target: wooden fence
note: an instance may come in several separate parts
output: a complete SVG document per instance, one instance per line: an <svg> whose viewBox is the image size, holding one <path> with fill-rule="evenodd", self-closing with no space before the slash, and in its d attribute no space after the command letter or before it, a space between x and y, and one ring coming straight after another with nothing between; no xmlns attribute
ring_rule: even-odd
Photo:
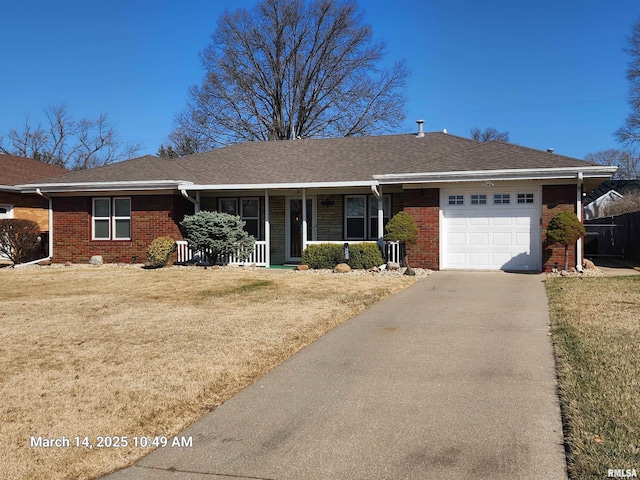
<svg viewBox="0 0 640 480"><path fill-rule="evenodd" d="M584 241L584 251L586 257L617 257L636 262L640 262L640 212L634 212L612 217L606 217L585 221L584 224L587 231Z"/></svg>

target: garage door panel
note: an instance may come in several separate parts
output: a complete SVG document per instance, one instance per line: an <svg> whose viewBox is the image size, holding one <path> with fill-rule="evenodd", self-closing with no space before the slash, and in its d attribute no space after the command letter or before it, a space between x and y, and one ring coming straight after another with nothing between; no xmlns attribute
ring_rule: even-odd
<svg viewBox="0 0 640 480"><path fill-rule="evenodd" d="M475 233L471 232L473 233L469 233L468 240L468 246L480 246L485 247L489 245L489 233Z"/></svg>
<svg viewBox="0 0 640 480"><path fill-rule="evenodd" d="M506 204L490 205L473 205L469 204L450 206L445 203L442 209L443 229L443 268L474 269L539 270L541 265L539 245L541 238L539 204L527 205ZM510 198L516 198L516 193L512 190Z"/></svg>

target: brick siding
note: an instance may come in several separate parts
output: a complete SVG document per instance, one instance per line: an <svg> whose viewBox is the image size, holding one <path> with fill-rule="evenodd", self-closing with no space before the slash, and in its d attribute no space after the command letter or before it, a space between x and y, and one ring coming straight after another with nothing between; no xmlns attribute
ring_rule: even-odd
<svg viewBox="0 0 640 480"><path fill-rule="evenodd" d="M406 190L404 194L404 211L413 217L418 227L418 241L416 245L407 245L407 252L409 263L412 267L421 268L428 268L434 270L438 270L440 265L439 250L440 206L439 208L439 189L433 188L434 189Z"/></svg>
<svg viewBox="0 0 640 480"><path fill-rule="evenodd" d="M552 217L556 214L562 211L570 211L575 213L576 203L576 184L571 184L567 185L545 185L542 189L542 231L543 253L543 272L550 272L556 265L563 269L565 250L563 246L559 246L549 245L546 241L546 230ZM575 266L576 262L576 252L575 245L569 248L569 267Z"/></svg>
<svg viewBox="0 0 640 480"><path fill-rule="evenodd" d="M185 214L193 214L193 204L181 196L173 195L131 195L131 240L91 240L92 206L92 197L57 197L53 199L54 212L53 217L53 261L57 263L71 262L76 263L87 263L92 255L101 255L106 263L115 263L117 256L121 262L130 262L132 257L136 255L138 263L144 263L146 259L146 251L152 240L160 236L170 236L176 240L182 240L179 225Z"/></svg>

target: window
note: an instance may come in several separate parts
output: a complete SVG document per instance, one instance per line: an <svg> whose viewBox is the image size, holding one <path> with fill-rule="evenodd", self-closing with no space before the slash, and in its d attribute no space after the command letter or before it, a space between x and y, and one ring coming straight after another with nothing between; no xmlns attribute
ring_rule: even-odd
<svg viewBox="0 0 640 480"><path fill-rule="evenodd" d="M92 240L129 240L131 237L131 199L122 197L113 198L93 198L93 204L92 227Z"/></svg>
<svg viewBox="0 0 640 480"><path fill-rule="evenodd" d="M464 205L464 196L462 195L449 195L448 198L448 204L451 205Z"/></svg>
<svg viewBox="0 0 640 480"><path fill-rule="evenodd" d="M355 195L345 197L345 239L378 239L379 235L378 228L378 201L376 197L372 195ZM383 209L383 225L387 224L391 216L391 195L382 195Z"/></svg>
<svg viewBox="0 0 640 480"><path fill-rule="evenodd" d="M371 196L369 204L370 205L369 212L370 217L369 226L370 224L369 237L372 239L377 239L381 236L378 232L378 200L375 196ZM383 226L386 226L391 216L391 197L388 195L382 195L383 213Z"/></svg>
<svg viewBox="0 0 640 480"><path fill-rule="evenodd" d="M532 193L518 193L517 196L517 203L520 204L533 204L534 202L534 194Z"/></svg>
<svg viewBox="0 0 640 480"><path fill-rule="evenodd" d="M487 198L486 194L472 194L471 197L471 205L486 205L487 203Z"/></svg>
<svg viewBox="0 0 640 480"><path fill-rule="evenodd" d="M366 201L367 197L363 194L358 196L347 196L345 199L345 212L346 234L346 238L351 239L365 239L366 235Z"/></svg>
<svg viewBox="0 0 640 480"><path fill-rule="evenodd" d="M509 204L510 202L510 194L494 194L494 204L496 205L505 204Z"/></svg>
<svg viewBox="0 0 640 480"><path fill-rule="evenodd" d="M240 207L241 205L240 214L241 218L245 223L245 230L257 240L259 239L259 198L244 198L240 200Z"/></svg>
<svg viewBox="0 0 640 480"><path fill-rule="evenodd" d="M251 235L257 240L259 240L260 225L259 208L259 197L251 197L249 198L223 198L219 199L219 211L221 212L240 216L245 223L244 230Z"/></svg>

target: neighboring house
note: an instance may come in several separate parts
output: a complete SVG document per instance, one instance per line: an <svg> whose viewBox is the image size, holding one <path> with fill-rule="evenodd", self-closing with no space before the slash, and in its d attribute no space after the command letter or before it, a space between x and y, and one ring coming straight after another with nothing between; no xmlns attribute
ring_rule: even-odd
<svg viewBox="0 0 640 480"><path fill-rule="evenodd" d="M22 194L16 185L35 182L68 173L66 169L50 165L31 159L5 154L0 154L0 219L8 218L25 219L36 221L39 225L43 244L43 256L47 256L49 247L48 237L49 227L49 201L36 193Z"/></svg>
<svg viewBox="0 0 640 480"><path fill-rule="evenodd" d="M586 194L584 200L584 220L590 220L606 216L606 208L616 201L623 199L625 195L632 194L640 194L640 180L607 180L598 187Z"/></svg>
<svg viewBox="0 0 640 480"><path fill-rule="evenodd" d="M49 181L21 185L20 190L30 195L38 190L53 200L53 261L86 263L91 255L101 254L106 262L123 261L133 256L143 259L147 246L156 237L167 234L180 241L181 260L186 255L179 226L184 215L200 210L218 210L240 215L246 223L246 230L256 237L256 252L251 261L265 266L299 262L302 250L310 243L379 241L386 221L402 209L416 220L419 230L419 243L408 248L412 266L435 269L548 270L564 262L564 249L544 246L545 229L553 214L565 210L582 213L582 191L590 191L612 176L615 168L502 142L480 143L450 134L420 132L413 134L268 142L248 142L172 160L146 156L94 169L72 172ZM571 262L581 261L580 244L571 252Z"/></svg>

